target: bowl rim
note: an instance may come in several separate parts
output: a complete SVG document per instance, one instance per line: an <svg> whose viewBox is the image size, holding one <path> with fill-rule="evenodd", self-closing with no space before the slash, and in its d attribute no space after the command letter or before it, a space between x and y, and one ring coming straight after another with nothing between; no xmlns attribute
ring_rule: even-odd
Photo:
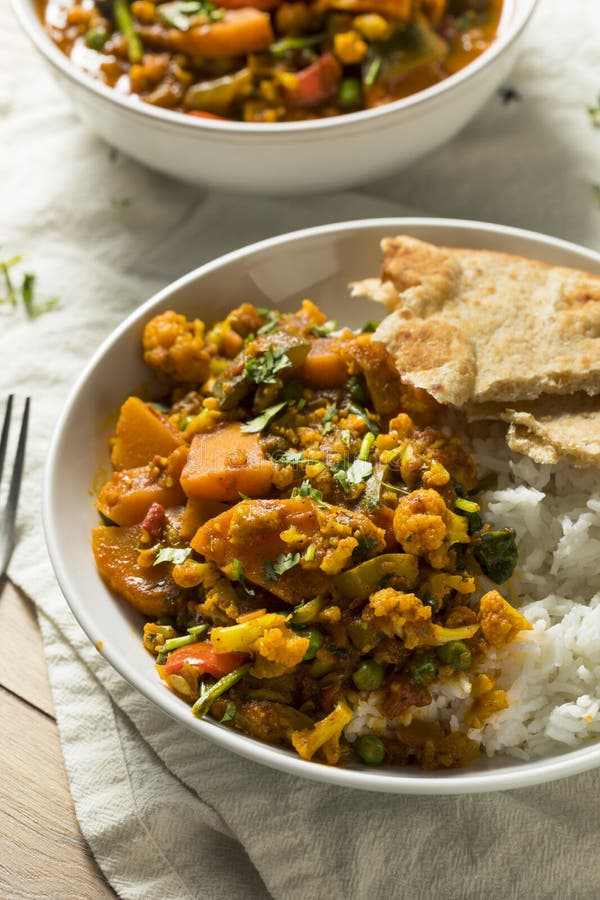
<svg viewBox="0 0 600 900"><path fill-rule="evenodd" d="M232 730L192 717L189 706L138 672L128 659L113 652L110 641L98 646L97 626L71 580L68 561L62 550L64 539L58 539L60 517L52 495L57 471L61 469L60 447L64 431L78 396L107 352L133 327L147 317L148 313L180 289L200 281L207 274L266 250L305 240L349 231L387 229L392 233L415 228L446 228L533 241L558 250L574 252L600 267L600 253L584 246L529 230L478 221L430 217L384 217L334 223L288 232L250 244L209 261L167 285L130 313L99 346L83 369L67 397L52 434L43 476L42 515L47 547L57 580L69 607L88 638L117 672L144 696L180 723L220 746L250 760L285 773L332 785L379 792L436 796L486 792L525 787L580 773L600 765L600 742L553 756L532 760L503 770L460 773L457 769L441 779L439 773L403 775L402 771L389 774L376 770L331 767L305 761L289 752L255 740Z"/></svg>
<svg viewBox="0 0 600 900"><path fill-rule="evenodd" d="M439 102L447 92L459 87L482 71L507 50L523 31L538 4L538 0L505 0L500 24L501 32L488 48L471 63L437 84L396 101L369 109L321 119L275 123L250 123L204 119L157 107L131 98L103 84L81 70L77 69L46 33L36 9L35 0L9 0L22 27L39 52L67 78L90 93L142 118L148 118L165 128L195 129L208 138L268 139L272 135L293 140L298 136L318 138L323 131L344 131L348 129L364 130L373 126L384 130L394 125L397 116L403 112L414 113L425 104ZM507 19L505 28L501 24Z"/></svg>

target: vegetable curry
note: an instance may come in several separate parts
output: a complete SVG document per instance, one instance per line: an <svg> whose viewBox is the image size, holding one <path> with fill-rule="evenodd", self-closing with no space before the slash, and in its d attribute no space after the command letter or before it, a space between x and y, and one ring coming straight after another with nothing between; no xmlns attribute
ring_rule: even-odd
<svg viewBox="0 0 600 900"><path fill-rule="evenodd" d="M74 65L122 93L133 95L153 105L195 116L265 123L326 117L378 106L432 86L470 63L490 45L496 35L503 0L281 0L169 0L157 3L150 0L43 0L41 12L47 33L70 58Z"/></svg>
<svg viewBox="0 0 600 900"><path fill-rule="evenodd" d="M426 768L462 766L479 756L478 742L419 713L430 708L439 686L467 680L471 692L466 724L473 729L507 703L506 695L482 669L489 654L531 626L492 586L509 580L517 559L514 531L484 525L477 496L483 488L470 455L442 423L442 410L428 394L404 385L384 345L373 339L374 322L357 333L333 323L308 299L293 315L244 304L207 330L204 323L167 310L147 323L143 336L144 360L166 386L160 404L130 396L122 406L111 446L113 473L98 495L97 505L104 522L93 531L93 547L100 574L114 591L148 618L142 639L167 687L191 704L194 716L205 715L261 740L292 748L304 759L339 765L356 758L369 765L418 763ZM364 699L371 701L383 724L375 728L348 729Z"/></svg>

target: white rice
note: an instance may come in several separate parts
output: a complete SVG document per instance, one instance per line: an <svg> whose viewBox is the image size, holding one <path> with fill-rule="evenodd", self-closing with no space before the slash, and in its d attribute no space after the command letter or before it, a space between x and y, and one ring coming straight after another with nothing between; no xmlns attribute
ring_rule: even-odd
<svg viewBox="0 0 600 900"><path fill-rule="evenodd" d="M556 465L536 465L530 459L509 452L499 431L486 439L474 441L474 454L480 472L491 470L499 474L498 488L483 495L482 504L486 521L497 527L508 525L516 529L520 562L511 583L499 589L531 621L534 630L522 633L511 645L488 659L489 669L502 670L496 686L506 690L510 707L490 717L481 729L468 731L469 736L480 742L489 757L499 752L523 759L559 752L600 737L600 474L595 470L575 469L563 463ZM464 716L470 705L468 678L458 676L451 681L431 686L433 700L429 707L413 711L416 718L443 722L451 731L464 730ZM375 693L356 697L355 716L345 731L350 742L366 730L383 735L392 726L379 712L380 697Z"/></svg>

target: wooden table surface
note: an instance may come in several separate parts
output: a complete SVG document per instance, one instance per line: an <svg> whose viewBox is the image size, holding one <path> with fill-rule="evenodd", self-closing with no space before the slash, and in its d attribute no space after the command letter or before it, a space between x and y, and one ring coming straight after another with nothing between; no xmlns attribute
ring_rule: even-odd
<svg viewBox="0 0 600 900"><path fill-rule="evenodd" d="M35 900L101 900L116 896L101 874L80 832L68 786L53 708L41 638L31 602L12 586L9 581L0 586L0 632L3 636L0 658L0 720L2 724L2 739L0 743L0 898L28 898Z"/></svg>

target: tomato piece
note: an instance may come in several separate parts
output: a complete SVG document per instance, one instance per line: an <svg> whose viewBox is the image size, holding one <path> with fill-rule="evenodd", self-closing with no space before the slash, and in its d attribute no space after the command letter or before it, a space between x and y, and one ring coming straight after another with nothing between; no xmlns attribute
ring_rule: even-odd
<svg viewBox="0 0 600 900"><path fill-rule="evenodd" d="M166 674L171 675L180 673L185 662L198 669L200 674L208 674L216 678L220 678L228 674L246 662L249 658L247 654L234 652L217 653L209 640L180 647L169 654L165 667Z"/></svg>
<svg viewBox="0 0 600 900"><path fill-rule="evenodd" d="M285 91L288 101L295 106L313 106L326 102L335 94L340 84L342 73L342 67L332 53L325 53L311 65L294 74L296 81L295 87Z"/></svg>

